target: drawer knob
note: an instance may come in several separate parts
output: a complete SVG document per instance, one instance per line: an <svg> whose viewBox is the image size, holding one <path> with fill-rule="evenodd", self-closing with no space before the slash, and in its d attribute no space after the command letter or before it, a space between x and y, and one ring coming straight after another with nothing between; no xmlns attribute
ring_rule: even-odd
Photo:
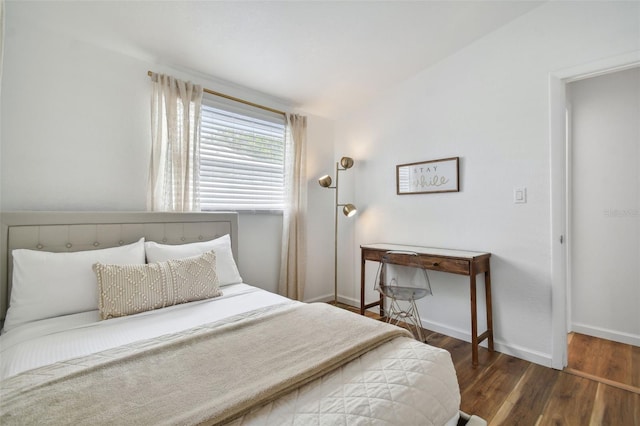
<svg viewBox="0 0 640 426"><path fill-rule="evenodd" d="M434 262L433 265L435 267L439 266L439 262Z"/></svg>

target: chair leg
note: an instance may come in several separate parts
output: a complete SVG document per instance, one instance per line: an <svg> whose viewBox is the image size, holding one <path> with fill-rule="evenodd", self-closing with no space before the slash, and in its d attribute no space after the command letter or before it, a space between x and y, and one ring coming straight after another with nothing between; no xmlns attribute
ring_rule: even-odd
<svg viewBox="0 0 640 426"><path fill-rule="evenodd" d="M403 310L399 305L396 299L393 298L389 298L388 309L386 313L386 322L398 326L402 322L407 324L415 339L421 342L425 342L422 332L422 328L420 322L420 318L417 306L414 299L410 299L410 305L407 310Z"/></svg>
<svg viewBox="0 0 640 426"><path fill-rule="evenodd" d="M425 342L425 339L423 337L421 323L418 309L414 299L412 298L410 302L411 302L411 307L412 313L411 318L416 329L417 340L421 342Z"/></svg>

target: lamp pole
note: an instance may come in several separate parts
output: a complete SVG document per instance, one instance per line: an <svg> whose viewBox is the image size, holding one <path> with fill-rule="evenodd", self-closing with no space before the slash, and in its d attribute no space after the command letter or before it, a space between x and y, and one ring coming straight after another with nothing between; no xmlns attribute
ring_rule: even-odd
<svg viewBox="0 0 640 426"><path fill-rule="evenodd" d="M339 167L339 162L336 162L336 173L335 196L334 221L334 306L337 306L338 298L337 268L338 258L338 244L337 240L338 230L338 209L339 173L341 170Z"/></svg>
<svg viewBox="0 0 640 426"><path fill-rule="evenodd" d="M356 207L352 204L339 204L339 173L352 167L354 163L352 158L348 157L342 157L339 162L336 162L336 181L334 186L331 186L332 181L330 176L326 175L318 179L320 185L323 187L335 190L334 227L334 305L337 305L338 299L337 265L338 261L338 215L337 211L338 207L343 207L343 213L348 217L353 216L356 212Z"/></svg>

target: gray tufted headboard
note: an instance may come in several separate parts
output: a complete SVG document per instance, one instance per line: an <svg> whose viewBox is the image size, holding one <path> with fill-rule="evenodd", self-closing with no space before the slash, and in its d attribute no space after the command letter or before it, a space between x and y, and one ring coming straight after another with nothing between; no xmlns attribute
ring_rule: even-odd
<svg viewBox="0 0 640 426"><path fill-rule="evenodd" d="M5 318L11 289L12 263L11 251L20 248L57 252L69 252L113 247L134 242L143 237L147 240L167 244L179 244L209 240L226 234L230 234L234 257L238 262L238 213L172 213L150 212L4 212L0 214L1 232L0 261L0 320Z"/></svg>

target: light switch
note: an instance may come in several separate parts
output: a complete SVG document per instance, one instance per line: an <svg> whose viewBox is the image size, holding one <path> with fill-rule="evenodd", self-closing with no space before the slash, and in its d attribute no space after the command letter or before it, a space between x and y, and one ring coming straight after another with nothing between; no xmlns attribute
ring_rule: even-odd
<svg viewBox="0 0 640 426"><path fill-rule="evenodd" d="M526 203L527 201L527 191L526 187L514 187L514 203L517 204Z"/></svg>

